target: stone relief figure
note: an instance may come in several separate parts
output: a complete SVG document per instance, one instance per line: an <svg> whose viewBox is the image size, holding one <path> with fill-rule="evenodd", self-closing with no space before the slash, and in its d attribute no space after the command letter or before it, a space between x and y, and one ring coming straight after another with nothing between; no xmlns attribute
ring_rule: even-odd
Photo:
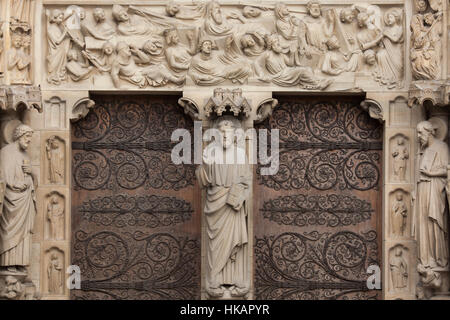
<svg viewBox="0 0 450 320"><path fill-rule="evenodd" d="M213 40L205 38L200 42L200 52L192 59L189 71L189 74L193 80L198 85L215 85L221 83L226 80L230 80L234 83L238 82L242 84L251 74L252 71L250 66L233 62L228 60L226 65L219 59L224 57L223 52L221 57L219 57L219 53L212 51L218 47L216 47Z"/></svg>
<svg viewBox="0 0 450 320"><path fill-rule="evenodd" d="M280 42L284 52L289 52L293 55L295 64L300 65L300 59L303 55L308 54L306 51L307 44L306 43L306 28L305 24L296 17L291 14L287 6L283 3L277 2L275 6L274 11L276 21L275 25L277 31L287 43L285 44Z"/></svg>
<svg viewBox="0 0 450 320"><path fill-rule="evenodd" d="M17 33L13 33L11 39L12 37L12 48L8 50L7 57L7 66L10 76L10 80L12 84L30 84L30 70L31 59L30 55L26 52L30 44L31 37L29 35Z"/></svg>
<svg viewBox="0 0 450 320"><path fill-rule="evenodd" d="M7 145L0 150L0 164L4 177L6 185L3 208L0 218L0 267L7 267L8 271L26 273L25 267L30 264L32 234L36 212L35 201L35 187L34 182L37 181L32 175L30 159L26 152L31 141L33 130L25 125L19 124L13 132L13 142Z"/></svg>
<svg viewBox="0 0 450 320"><path fill-rule="evenodd" d="M392 206L391 211L391 228L393 235L400 236L404 236L405 234L407 217L408 215L408 210L403 198L403 193L398 191L395 195L395 199Z"/></svg>
<svg viewBox="0 0 450 320"><path fill-rule="evenodd" d="M380 83L388 86L388 88L395 88L399 82L403 77L403 52L401 43L403 43L403 36L402 13L400 9L390 9L385 13L384 18L385 27L383 31L383 36L377 56L378 68L375 79L381 82Z"/></svg>
<svg viewBox="0 0 450 320"><path fill-rule="evenodd" d="M116 46L116 58L113 62L111 70L111 76L114 84L116 88L121 88L120 79L125 80L142 88L146 86L146 80L144 76L138 68L133 57L132 50L128 44L124 41L120 41ZM133 47L133 51L138 54L140 53L137 48Z"/></svg>
<svg viewBox="0 0 450 320"><path fill-rule="evenodd" d="M198 3L190 6L186 5L181 5L171 1L166 5L166 12L169 17L171 17L182 20L196 20L201 18L205 16L206 12L206 3Z"/></svg>
<svg viewBox="0 0 450 320"><path fill-rule="evenodd" d="M48 283L48 292L51 294L63 294L63 274L62 265L56 253L52 253L50 259L48 263L47 271Z"/></svg>
<svg viewBox="0 0 450 320"><path fill-rule="evenodd" d="M48 162L48 181L53 184L63 183L64 177L64 150L61 150L61 147L57 137L53 136L47 140L46 149L46 154Z"/></svg>
<svg viewBox="0 0 450 320"><path fill-rule="evenodd" d="M179 77L185 79L186 74L189 69L192 57L196 54L196 51L193 33L189 32L188 31L187 36L189 43L189 47L180 42L180 41L177 29L173 28L165 31L164 35L166 44L165 54L169 68Z"/></svg>
<svg viewBox="0 0 450 320"><path fill-rule="evenodd" d="M421 153L419 161L419 177L417 190L418 234L418 249L419 263L425 268L447 267L448 263L447 213L446 206L446 194L445 189L447 182L448 148L447 144L436 137L436 129L430 121L422 121L417 126L418 137L421 148Z"/></svg>
<svg viewBox="0 0 450 320"><path fill-rule="evenodd" d="M60 199L60 197L55 194L49 198L49 202L47 206L47 219L49 222L49 233L50 239L55 240L64 240L64 228L65 230L64 222L65 214L64 205Z"/></svg>
<svg viewBox="0 0 450 320"><path fill-rule="evenodd" d="M371 23L370 17L368 13L363 11L358 14L357 17L358 25L360 29L357 35L357 39L364 56L364 61L367 65L371 66L375 65L377 61L376 54L379 44L383 38L383 34L381 30L375 25Z"/></svg>
<svg viewBox="0 0 450 320"><path fill-rule="evenodd" d="M114 28L106 21L105 12L102 8L95 8L92 15L95 21L95 25L91 26L83 23L84 31L85 36L90 36L98 40L109 40L114 36L115 32Z"/></svg>
<svg viewBox="0 0 450 320"><path fill-rule="evenodd" d="M315 76L311 68L307 67L293 66L293 59L289 59L283 52L283 49L280 43L280 39L278 34L273 34L267 38L267 46L268 50L263 53L255 66L259 77L263 81L271 81L280 86L289 86L298 85L302 88L307 89L324 89L332 83L332 79L322 79Z"/></svg>
<svg viewBox="0 0 450 320"><path fill-rule="evenodd" d="M239 16L235 13L231 13L227 14L223 13L220 4L216 1L213 0L208 3L206 7L206 15L204 23L204 31L208 34L214 36L223 36L231 34L233 30L233 25L226 19L233 18L237 19Z"/></svg>
<svg viewBox="0 0 450 320"><path fill-rule="evenodd" d="M361 64L363 55L361 49L354 33L354 22L358 13L358 12L353 6L351 7L343 8L339 14L339 20L336 21L336 35L340 35L340 40L345 47L346 53L344 53L347 64L347 71L354 72L358 70Z"/></svg>
<svg viewBox="0 0 450 320"><path fill-rule="evenodd" d="M142 49L141 61L140 62L144 64L149 64L151 65L142 69L143 74L146 75L149 85L155 87L164 85L169 82L179 85L183 84L185 80L184 76L177 75L168 68L165 62L165 55L162 40L156 39L150 39L145 42Z"/></svg>
<svg viewBox="0 0 450 320"><path fill-rule="evenodd" d="M252 57L261 55L266 49L266 43L264 37L265 35L258 31L250 31L246 33L240 38L241 49L243 53L247 56Z"/></svg>
<svg viewBox="0 0 450 320"><path fill-rule="evenodd" d="M327 41L326 44L328 51L324 54L322 66L321 71L326 74L333 75L338 75L341 73L349 70L349 66L345 63L352 58L348 58L347 55L342 53L340 49L341 49L339 42L336 36L332 35Z"/></svg>
<svg viewBox="0 0 450 320"><path fill-rule="evenodd" d="M403 249L399 246L394 248L394 253L391 257L389 262L391 274L392 284L394 289L402 289L407 287L408 275L408 268L407 263L403 256Z"/></svg>
<svg viewBox="0 0 450 320"><path fill-rule="evenodd" d="M149 22L148 20L141 16L133 13L130 14L126 8L120 5L115 4L112 8L112 14L117 23L117 27L119 34L127 36L136 35L149 35L154 34L154 25ZM128 9L132 9L133 12L133 7Z"/></svg>
<svg viewBox="0 0 450 320"><path fill-rule="evenodd" d="M67 55L67 63L66 68L71 79L76 82L88 79L93 73L96 70L95 67L90 65L88 60L84 61L80 61L79 52L74 49L70 49Z"/></svg>
<svg viewBox="0 0 450 320"><path fill-rule="evenodd" d="M47 26L48 54L47 55L47 73L48 71L47 80L48 82L57 85L66 80L67 76L66 68L67 62L67 55L70 48L71 39L67 28L64 23L65 19L64 14L61 10L55 9L51 13L47 12L48 21Z"/></svg>
<svg viewBox="0 0 450 320"><path fill-rule="evenodd" d="M308 14L303 21L306 27L306 32L307 50L309 55L317 57L315 65L318 65L320 59L327 50L326 42L330 38L334 31L335 17L332 10L328 10L326 14L326 19L322 14L321 3L317 0L312 0L307 3L307 10Z"/></svg>
<svg viewBox="0 0 450 320"><path fill-rule="evenodd" d="M396 144L393 149L391 154L393 159L393 180L402 182L406 181L405 178L407 163L409 157L409 153L408 148L405 144L405 137L398 137L396 140Z"/></svg>
<svg viewBox="0 0 450 320"><path fill-rule="evenodd" d="M427 8L427 2L423 1L416 1L416 10L418 13L413 16L411 20L411 29L412 33L411 38L411 47L410 51L412 71L413 77L418 80L429 80L438 79L440 75L441 50L442 22L442 11L435 13L430 12L424 13Z"/></svg>
<svg viewBox="0 0 450 320"><path fill-rule="evenodd" d="M99 56L95 55L95 54L88 50L82 51L82 55L83 55L85 59L89 60L99 71L104 72L110 72L113 64L116 58L114 53L115 49L113 43L106 41L102 46L101 53Z"/></svg>
<svg viewBox="0 0 450 320"><path fill-rule="evenodd" d="M206 201L204 211L206 223L206 232L207 236L206 249L207 262L206 289L209 295L213 297L222 297L227 288L233 296L243 296L249 291L248 266L247 258L248 250L248 234L247 219L249 207L248 199L251 186L251 170L246 161L245 150L234 143L236 128L232 120L220 118L215 126L222 134L223 141L218 141L209 145L204 151L203 164L196 171L197 178L202 188L207 188Z"/></svg>

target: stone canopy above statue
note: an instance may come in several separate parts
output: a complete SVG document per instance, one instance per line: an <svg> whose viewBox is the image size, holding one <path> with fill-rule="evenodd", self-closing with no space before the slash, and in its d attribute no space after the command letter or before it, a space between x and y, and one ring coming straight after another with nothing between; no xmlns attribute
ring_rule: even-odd
<svg viewBox="0 0 450 320"><path fill-rule="evenodd" d="M284 87L305 90L363 90L398 89L403 87L404 73L404 17L403 4L371 5L362 2L352 5L328 5L312 0L305 5L252 3L222 4L216 1L202 2L196 4L171 2L166 5L126 6L121 5L87 6L45 6L44 22L47 38L47 47L42 55L45 60L46 70L42 83L44 88L109 89L133 89L156 88L176 90L183 87L226 85L235 86L244 85L264 88L271 87Z"/></svg>

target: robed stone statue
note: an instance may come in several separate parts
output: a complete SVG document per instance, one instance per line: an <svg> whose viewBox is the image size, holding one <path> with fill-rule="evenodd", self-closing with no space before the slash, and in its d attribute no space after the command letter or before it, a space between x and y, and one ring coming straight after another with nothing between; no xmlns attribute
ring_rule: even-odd
<svg viewBox="0 0 450 320"><path fill-rule="evenodd" d="M9 271L16 272L26 272L25 267L30 264L32 237L32 232L36 213L34 180L32 176L30 159L26 152L32 138L33 130L26 125L20 124L13 132L13 142L7 145L0 150L0 164L6 188L5 189L3 203L3 209L0 215L0 267L6 267Z"/></svg>
<svg viewBox="0 0 450 320"><path fill-rule="evenodd" d="M248 266L247 257L248 236L247 219L249 207L248 201L251 187L251 167L246 163L245 148L239 147L235 141L237 128L232 121L225 117L216 122L216 127L220 132L221 140L217 139L205 148L203 156L203 163L196 171L197 178L202 188L207 188L204 211L206 226L206 245L207 265L206 290L211 297L222 297L227 289L231 296L244 296L249 290Z"/></svg>
<svg viewBox="0 0 450 320"><path fill-rule="evenodd" d="M430 269L447 267L448 263L448 252L446 196L448 153L449 152L447 144L436 137L436 129L430 121L421 121L417 127L418 137L421 148L421 155L419 161L419 177L417 191L418 209L418 244L419 261L423 268L430 268Z"/></svg>

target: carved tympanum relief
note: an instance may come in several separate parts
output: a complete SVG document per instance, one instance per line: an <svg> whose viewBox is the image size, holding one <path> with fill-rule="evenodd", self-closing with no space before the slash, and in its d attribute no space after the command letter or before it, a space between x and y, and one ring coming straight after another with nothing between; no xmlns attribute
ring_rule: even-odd
<svg viewBox="0 0 450 320"><path fill-rule="evenodd" d="M392 162L391 180L394 182L407 182L409 179L409 174L407 177L407 173L409 173L409 159L410 155L409 146L409 139L402 134L398 134L392 138L390 142L391 148L391 164Z"/></svg>
<svg viewBox="0 0 450 320"><path fill-rule="evenodd" d="M46 182L50 184L63 184L65 180L65 141L60 137L55 135L50 137L46 140L45 148L46 162L45 166L46 170Z"/></svg>
<svg viewBox="0 0 450 320"><path fill-rule="evenodd" d="M45 234L46 239L51 240L65 240L65 197L57 192L52 192L46 196L45 213L45 217L46 221Z"/></svg>
<svg viewBox="0 0 450 320"><path fill-rule="evenodd" d="M338 80L341 74L351 78L357 74L364 74L380 85L389 88L402 87L403 77L403 38L404 34L403 19L404 13L400 7L361 4L349 6L322 6L318 0L311 0L301 9L278 2L274 5L251 4L223 5L216 1L197 4L179 4L171 2L164 6L126 6L118 5L82 8L78 6L61 7L49 6L46 10L47 40L47 82L52 85L68 85L73 82L82 87L94 83L103 87L149 87L192 85L209 86L227 82L234 84L257 83L291 87L296 86L306 90L322 90Z"/></svg>
<svg viewBox="0 0 450 320"><path fill-rule="evenodd" d="M404 291L408 290L409 275L408 272L408 259L407 255L409 250L400 244L390 249L389 254L389 262L390 278L391 290L395 292L396 291Z"/></svg>
<svg viewBox="0 0 450 320"><path fill-rule="evenodd" d="M225 294L236 297L245 297L250 290L250 281L248 271L248 230L247 219L249 212L249 199L252 179L251 170L246 161L246 151L236 143L235 133L239 126L240 122L227 115L216 120L215 127L220 130L223 141L218 140L205 148L204 164L197 168L196 174L201 187L208 189L204 209L206 228L206 279L205 283L206 291L211 298L218 298L225 297Z"/></svg>
<svg viewBox="0 0 450 320"><path fill-rule="evenodd" d="M443 15L442 2L433 0L414 0L415 6L415 13L411 20L411 45L410 52L412 72L414 79L419 80L432 80L439 79L441 74L442 41L443 27L442 19Z"/></svg>

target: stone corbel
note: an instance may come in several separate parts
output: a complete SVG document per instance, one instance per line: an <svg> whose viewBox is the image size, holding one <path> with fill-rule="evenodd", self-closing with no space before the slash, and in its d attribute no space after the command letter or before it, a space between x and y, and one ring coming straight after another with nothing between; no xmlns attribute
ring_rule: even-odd
<svg viewBox="0 0 450 320"><path fill-rule="evenodd" d="M33 108L37 109L41 114L42 110L42 100L40 88L36 86L11 86L7 87L3 86L5 87L0 87L0 110L11 110L16 111L29 110Z"/></svg>
<svg viewBox="0 0 450 320"><path fill-rule="evenodd" d="M70 116L70 120L71 122L75 122L83 118L88 114L89 110L95 106L95 101L91 100L89 97L85 97L80 99L73 104L72 113Z"/></svg>
<svg viewBox="0 0 450 320"><path fill-rule="evenodd" d="M411 84L409 91L408 105L411 107L415 104L423 105L427 100L434 106L443 106L449 104L449 93L450 83L446 83L439 81L428 81L426 82L418 82Z"/></svg>
<svg viewBox="0 0 450 320"><path fill-rule="evenodd" d="M194 100L191 99L186 97L183 97L178 100L178 104L184 109L185 114L189 115L193 120L200 120L200 115L199 108Z"/></svg>
<svg viewBox="0 0 450 320"><path fill-rule="evenodd" d="M361 108L367 112L368 112L371 118L379 120L382 123L385 119L384 112L383 108L380 103L375 100L371 99L366 99L360 103Z"/></svg>
<svg viewBox="0 0 450 320"><path fill-rule="evenodd" d="M274 109L278 104L278 100L273 98L269 98L264 100L259 104L256 112L256 116L255 123L260 123L272 115Z"/></svg>

